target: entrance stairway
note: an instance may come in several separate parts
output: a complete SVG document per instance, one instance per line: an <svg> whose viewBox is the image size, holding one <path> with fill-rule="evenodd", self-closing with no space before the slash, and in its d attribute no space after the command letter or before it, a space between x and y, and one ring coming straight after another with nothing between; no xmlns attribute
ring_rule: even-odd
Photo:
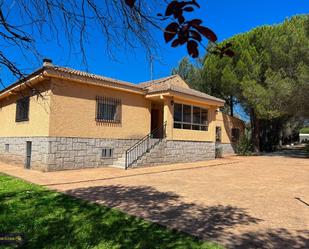
<svg viewBox="0 0 309 249"><path fill-rule="evenodd" d="M150 157L153 158L156 154L159 151L161 142L166 138L166 122L164 122L164 124L154 130L135 144L127 150L124 156L118 160L116 164L127 169L131 167L135 167L145 165L148 161L150 164Z"/></svg>

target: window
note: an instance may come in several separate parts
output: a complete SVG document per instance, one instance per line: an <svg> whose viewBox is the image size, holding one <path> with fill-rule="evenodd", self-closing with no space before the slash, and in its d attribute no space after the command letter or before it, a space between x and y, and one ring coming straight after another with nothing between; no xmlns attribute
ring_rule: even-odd
<svg viewBox="0 0 309 249"><path fill-rule="evenodd" d="M208 131L208 110L195 106L174 103L174 128L179 129L200 130Z"/></svg>
<svg viewBox="0 0 309 249"><path fill-rule="evenodd" d="M216 142L221 143L222 134L221 127L216 127Z"/></svg>
<svg viewBox="0 0 309 249"><path fill-rule="evenodd" d="M238 128L232 128L232 142L238 142L240 137L240 129Z"/></svg>
<svg viewBox="0 0 309 249"><path fill-rule="evenodd" d="M5 144L5 152L9 152L9 144Z"/></svg>
<svg viewBox="0 0 309 249"><path fill-rule="evenodd" d="M120 123L121 121L121 100L112 98L101 97L97 97L96 100L96 121L103 122L107 122Z"/></svg>
<svg viewBox="0 0 309 249"><path fill-rule="evenodd" d="M16 104L16 122L28 121L29 119L29 97L24 97L26 98L19 99Z"/></svg>
<svg viewBox="0 0 309 249"><path fill-rule="evenodd" d="M113 154L113 148L103 148L102 151L102 158L112 158Z"/></svg>

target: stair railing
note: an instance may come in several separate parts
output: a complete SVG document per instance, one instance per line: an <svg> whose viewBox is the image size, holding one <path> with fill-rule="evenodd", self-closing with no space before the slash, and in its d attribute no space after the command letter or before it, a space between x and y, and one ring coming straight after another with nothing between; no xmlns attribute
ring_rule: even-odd
<svg viewBox="0 0 309 249"><path fill-rule="evenodd" d="M131 166L136 162L144 155L148 152L157 144L163 140L166 136L166 127L167 123L166 121L159 127L158 127L151 132L140 140L126 151L125 169L129 168Z"/></svg>

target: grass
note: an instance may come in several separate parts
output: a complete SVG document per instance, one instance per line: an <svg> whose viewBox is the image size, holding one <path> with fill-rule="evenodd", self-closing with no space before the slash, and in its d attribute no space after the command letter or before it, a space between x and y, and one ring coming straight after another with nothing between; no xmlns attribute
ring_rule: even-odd
<svg viewBox="0 0 309 249"><path fill-rule="evenodd" d="M217 249L221 247L212 243L201 241L194 237L183 233L171 230L136 217L127 215L115 209L91 203L56 192L47 189L6 175L0 174L0 233L22 233L25 237L25 242L21 248L96 248L117 249L146 248L144 249L159 248L166 249L170 248L183 249Z"/></svg>

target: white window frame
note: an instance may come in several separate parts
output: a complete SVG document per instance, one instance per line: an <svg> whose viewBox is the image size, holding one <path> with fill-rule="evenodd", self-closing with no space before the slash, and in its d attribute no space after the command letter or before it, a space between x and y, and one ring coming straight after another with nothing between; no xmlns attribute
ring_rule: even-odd
<svg viewBox="0 0 309 249"><path fill-rule="evenodd" d="M196 131L208 131L209 110L207 108L199 107L201 106L196 106L185 104L179 103L175 103L174 105L174 109L175 109L175 105L181 105L181 121L175 121L174 115L175 117L175 111L174 111L173 115L174 123L174 129L194 130ZM190 106L191 111L191 118L190 116L191 122L184 122L183 119L183 110L184 105L189 106ZM194 123L193 120L193 108L195 107L200 109L200 123ZM206 110L207 112L207 122L206 124L202 124L201 122L202 116L202 110ZM190 129L184 129L183 126L186 125L190 125ZM199 129L193 129L193 126L199 126ZM177 124L181 126L180 128L175 127L175 124ZM203 130L202 127L206 128Z"/></svg>

